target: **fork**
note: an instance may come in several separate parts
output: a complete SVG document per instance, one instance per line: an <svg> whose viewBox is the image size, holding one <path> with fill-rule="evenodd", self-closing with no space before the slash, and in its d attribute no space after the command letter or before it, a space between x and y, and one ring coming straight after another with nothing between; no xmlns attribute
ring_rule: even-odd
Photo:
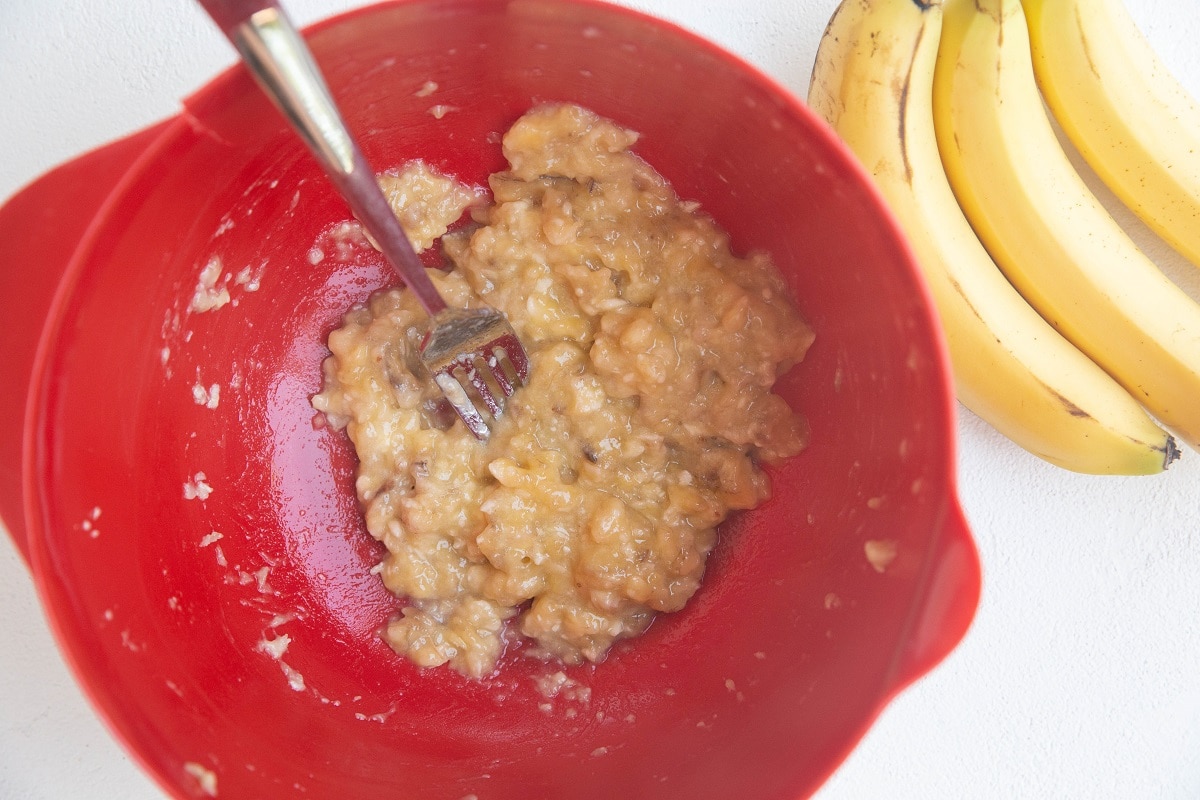
<svg viewBox="0 0 1200 800"><path fill-rule="evenodd" d="M344 122L306 44L277 0L198 0L203 8L234 46L252 76L300 136L357 217L377 243L388 262L429 314L430 326L421 345L421 361L467 428L479 439L487 439L491 430L479 404L496 420L517 387L528 382L529 364L527 353L504 315L494 308L457 309L448 307L434 286L376 182L375 176Z"/></svg>

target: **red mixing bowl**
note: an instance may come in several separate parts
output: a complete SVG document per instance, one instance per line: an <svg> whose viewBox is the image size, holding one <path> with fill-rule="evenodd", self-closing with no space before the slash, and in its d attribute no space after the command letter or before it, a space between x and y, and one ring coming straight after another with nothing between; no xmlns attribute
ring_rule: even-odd
<svg viewBox="0 0 1200 800"><path fill-rule="evenodd" d="M782 381L779 392L811 422L812 446L773 473L775 496L724 525L703 586L684 611L658 619L645 636L619 645L604 663L564 670L590 692L547 697L534 680L557 667L513 657L490 679L475 683L445 669L421 671L389 650L377 632L400 605L370 572L382 552L363 527L353 490L354 453L344 434L314 427L309 398L320 389L324 339L346 309L395 278L373 253L312 264L307 254L323 229L349 215L307 154L241 69L229 70L186 101L180 116L62 168L11 201L0 214L4 255L27 265L0 277L3 312L25 322L2 342L13 358L0 413L25 405L23 455L11 445L0 464L23 481L23 516L7 479L2 511L29 560L45 609L77 678L115 734L174 797L478 800L612 798L790 800L812 793L848 753L889 699L945 656L964 634L978 602L980 565L954 491L954 407L945 354L929 298L899 231L853 158L797 99L744 63L678 28L617 7L559 0L415 0L362 9L311 28L309 41L372 165L382 170L418 157L473 184L504 165L496 137L536 101L576 101L643 133L637 151L730 232L737 251L767 250L818 336L806 360ZM229 305L205 314L188 311L200 272L215 255L232 280ZM865 554L871 541L896 551L882 571ZM196 402L193 389L221 386L215 409Z"/></svg>

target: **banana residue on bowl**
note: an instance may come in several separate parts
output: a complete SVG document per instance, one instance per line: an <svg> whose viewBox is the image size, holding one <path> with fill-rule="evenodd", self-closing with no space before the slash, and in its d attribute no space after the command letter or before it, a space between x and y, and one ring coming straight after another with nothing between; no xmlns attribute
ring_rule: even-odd
<svg viewBox="0 0 1200 800"><path fill-rule="evenodd" d="M441 192L458 214L471 205L472 223L440 238L451 269L429 271L439 291L452 307L491 306L505 312L531 356L531 381L513 396L486 443L430 412L440 393L421 372L417 351L428 320L415 299L401 287L377 292L329 335L323 390L312 401L333 427L347 430L360 460L355 487L370 531L390 551L380 570L384 584L406 604L384 633L392 647L425 668L445 664L476 679L493 671L508 642L529 639L528 654L572 664L600 661L616 640L644 632L657 612L679 611L698 588L720 524L732 510L753 508L769 497L769 479L761 467L797 454L806 445L807 425L771 389L777 378L801 359L814 339L768 257L732 255L727 235L630 150L638 135L575 105L538 106L515 123L502 140L510 169L490 176L491 203L478 204L469 186L431 180L428 167L419 164L400 173L425 188L416 193L390 182L398 217L407 219L405 196L439 208Z"/></svg>

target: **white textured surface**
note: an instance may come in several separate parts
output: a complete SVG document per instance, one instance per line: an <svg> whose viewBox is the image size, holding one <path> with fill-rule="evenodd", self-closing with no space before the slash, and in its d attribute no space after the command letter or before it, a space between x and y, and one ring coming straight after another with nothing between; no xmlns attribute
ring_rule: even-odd
<svg viewBox="0 0 1200 800"><path fill-rule="evenodd" d="M899 697L821 792L819 800L966 798L1006 800L1013 798L1200 798L1200 453L1191 451L1165 476L1149 479L1105 479L1076 476L1048 467L1016 449L964 410L960 427L960 492L984 559L985 589L977 621L963 644L940 668ZM175 112L179 100L232 60L230 50L191 3L154 0L4 0L0 29L0 199L60 161ZM0 536L0 796L3 800L100 799L161 800L162 795L114 742L86 704L55 649L27 574L8 538ZM627 4L673 20L744 56L803 96L819 36L837 0L631 0ZM1128 0L1130 8L1172 68L1200 96L1200 14L1194 0ZM292 0L292 15L303 24L350 7L341 0ZM1194 269L1163 255L1169 270L1196 286Z"/></svg>

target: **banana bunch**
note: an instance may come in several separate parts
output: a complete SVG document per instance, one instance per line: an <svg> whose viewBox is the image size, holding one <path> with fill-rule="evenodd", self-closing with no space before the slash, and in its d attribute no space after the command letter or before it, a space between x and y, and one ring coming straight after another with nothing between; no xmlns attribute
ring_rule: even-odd
<svg viewBox="0 0 1200 800"><path fill-rule="evenodd" d="M1200 253L1200 132L1195 105L1154 59L1146 44L1124 46L1136 35L1117 0L1024 0L1035 37L1018 0L843 0L826 29L817 54L808 100L870 172L906 234L932 293L946 336L960 402L1022 447L1045 460L1073 471L1100 474L1150 474L1163 471L1179 454L1172 432L1193 447L1200 447L1200 307L1162 274L1125 234L1075 172L1046 114L1038 82L1062 125L1102 176L1111 174L1113 190L1184 254ZM1162 123L1135 140L1129 132ZM1178 136L1162 138L1161 129L1178 130Z"/></svg>

